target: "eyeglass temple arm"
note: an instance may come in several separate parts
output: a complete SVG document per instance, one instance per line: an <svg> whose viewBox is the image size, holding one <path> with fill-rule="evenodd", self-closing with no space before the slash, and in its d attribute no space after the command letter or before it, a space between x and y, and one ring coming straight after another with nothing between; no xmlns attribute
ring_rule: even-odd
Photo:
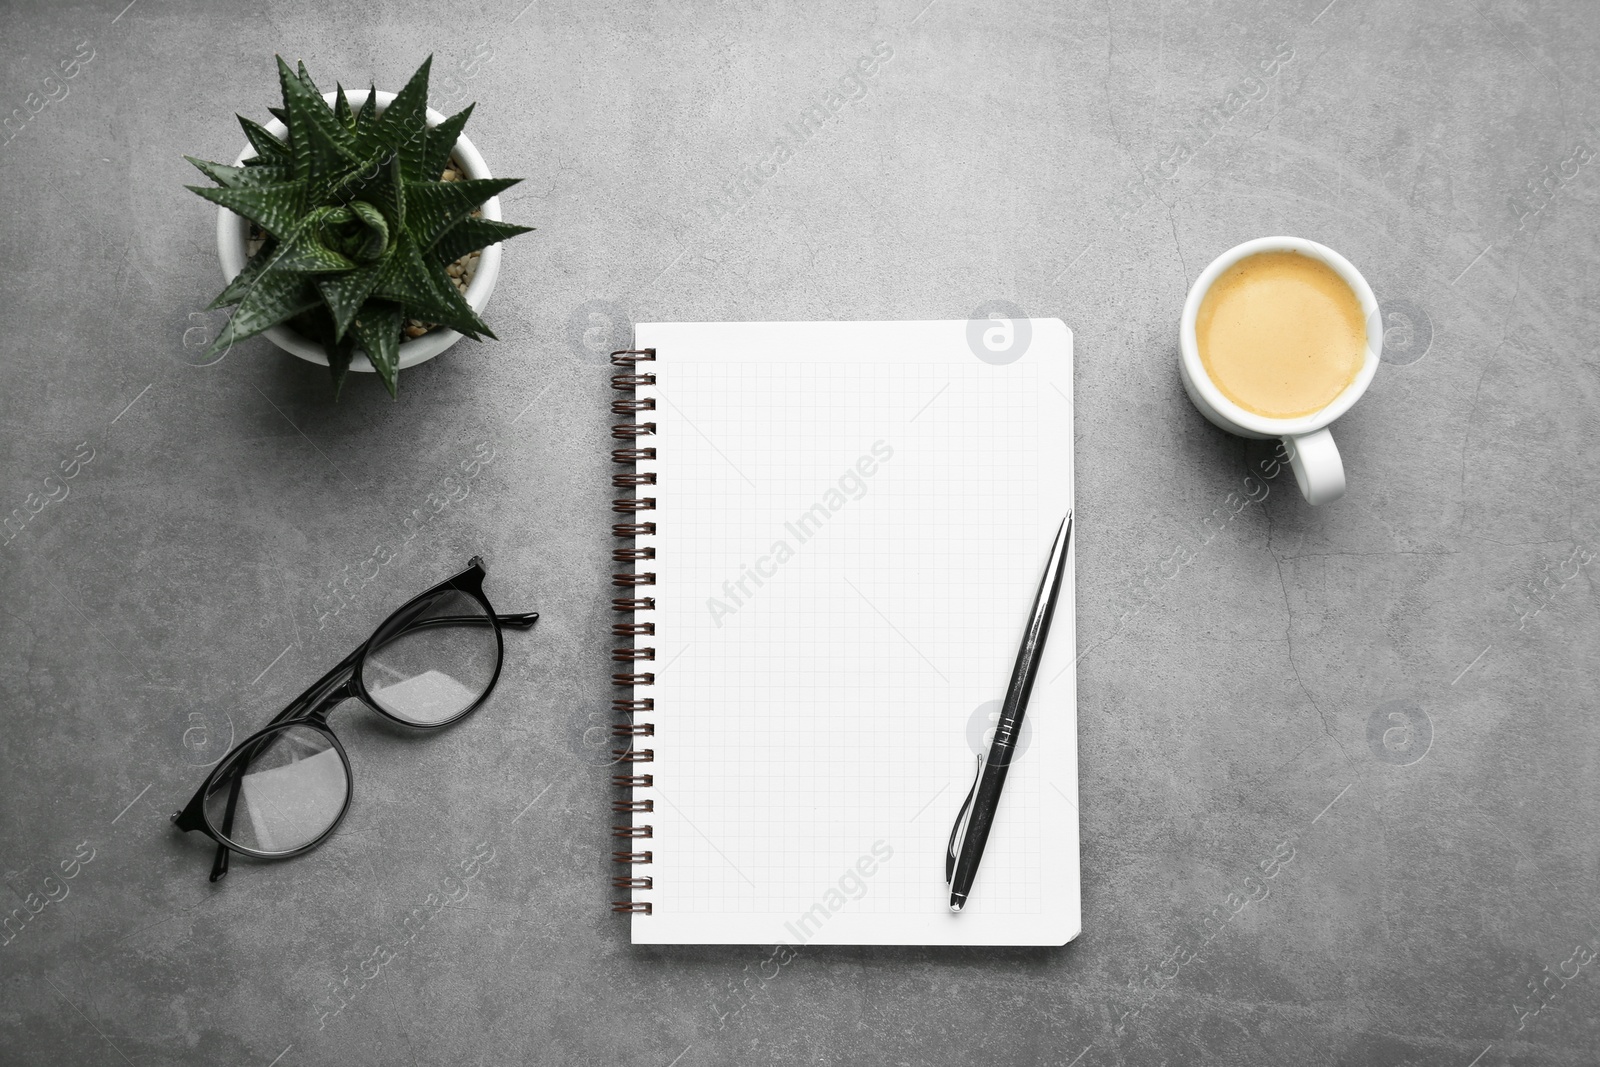
<svg viewBox="0 0 1600 1067"><path fill-rule="evenodd" d="M411 622L398 629L381 644L375 647L381 647L405 634L425 629L442 626L490 626L489 618L481 615L469 616L442 616ZM501 626L523 629L531 627L536 623L539 617L538 611L527 613L497 613L495 619Z"/></svg>
<svg viewBox="0 0 1600 1067"><path fill-rule="evenodd" d="M231 783L222 829L225 835L231 835L237 802L242 782L242 776L236 775ZM218 842L209 881L215 882L224 877L228 872L231 850L225 845Z"/></svg>
<svg viewBox="0 0 1600 1067"><path fill-rule="evenodd" d="M236 762L230 774L229 790L221 829L224 836L231 836L243 779L243 769L255 756L260 747L251 745L252 749L247 755ZM216 849L209 881L215 882L227 875L231 850L219 841Z"/></svg>

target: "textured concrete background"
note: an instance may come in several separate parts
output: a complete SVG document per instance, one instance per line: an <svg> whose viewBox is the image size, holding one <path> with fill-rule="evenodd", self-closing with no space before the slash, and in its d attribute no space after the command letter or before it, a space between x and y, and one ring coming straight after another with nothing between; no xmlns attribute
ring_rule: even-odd
<svg viewBox="0 0 1600 1067"><path fill-rule="evenodd" d="M880 1063L1594 1064L1600 1059L1600 919L1595 658L1600 649L1600 496L1595 459L1600 8L1497 0L1062 4L895 0L860 6L591 5L495 0L469 7L377 0L331 8L119 0L4 7L0 105L19 108L0 153L3 388L0 392L0 694L0 872L19 918L0 952L0 1060L7 1064ZM1064 319L1076 330L1084 936L1064 951L814 950L780 969L763 948L635 950L607 908L608 784L583 737L608 708L608 388L600 357L642 320L965 317L992 300ZM438 107L480 106L468 131L497 173L527 176L504 200L507 218L540 227L512 244L488 318L503 342L459 347L404 376L398 403L365 378L332 404L324 373L255 339L209 366L198 355L218 326L214 211L181 187L201 180L179 155L228 160L243 143L232 113L262 117L276 94L272 52L304 58L319 81L393 88L432 50ZM499 696L462 728L419 742L350 716L338 722L362 790L345 828L312 856L206 881L210 850L167 823L212 761L357 642L394 603L458 568L482 551L497 606L545 612L532 635L512 634ZM1263 452L1211 429L1184 399L1176 370L1176 323L1190 277L1234 242L1284 231L1330 243L1363 269L1387 309L1387 361L1366 399L1338 425L1351 494L1313 512ZM719 208L722 192L881 41L894 55L777 173ZM417 910L481 841L494 857L451 907ZM76 52L75 77L45 83Z"/></svg>

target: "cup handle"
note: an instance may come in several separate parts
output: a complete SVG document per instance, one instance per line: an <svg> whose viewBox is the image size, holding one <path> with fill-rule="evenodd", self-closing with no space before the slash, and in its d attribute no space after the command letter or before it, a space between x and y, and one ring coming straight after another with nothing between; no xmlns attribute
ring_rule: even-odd
<svg viewBox="0 0 1600 1067"><path fill-rule="evenodd" d="M1346 482L1341 457L1330 431L1324 428L1306 435L1282 437L1282 441L1289 455L1290 463L1300 490L1310 505L1319 505L1337 500L1345 494Z"/></svg>

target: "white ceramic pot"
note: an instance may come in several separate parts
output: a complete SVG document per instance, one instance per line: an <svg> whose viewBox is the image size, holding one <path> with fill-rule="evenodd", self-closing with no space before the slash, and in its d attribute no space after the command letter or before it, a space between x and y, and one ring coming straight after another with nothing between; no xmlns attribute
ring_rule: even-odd
<svg viewBox="0 0 1600 1067"><path fill-rule="evenodd" d="M221 264L227 282L238 276L247 261L248 221L224 208L219 208L218 245ZM502 247L498 243L482 249L477 268L465 294L466 302L481 316L496 285L501 261ZM440 328L399 345L399 368L404 369L433 358L453 345L463 336L454 330ZM267 328L263 335L284 350L310 362L325 366L329 363L322 346L282 325ZM464 166L468 179L492 178L488 167L469 139L463 135L457 141L452 154ZM375 370L365 353L358 348L351 362L350 371L371 372ZM497 196L482 204L482 217L497 221L502 219ZM346 93L352 109L359 109L368 97L367 89ZM286 126L275 119L265 125L270 132L282 139L287 134ZM429 107L425 116L429 128L439 125L446 117ZM377 92L377 110L381 113L395 97L393 93ZM256 154L248 146L235 162L237 166ZM330 106L336 102L336 92L323 95Z"/></svg>

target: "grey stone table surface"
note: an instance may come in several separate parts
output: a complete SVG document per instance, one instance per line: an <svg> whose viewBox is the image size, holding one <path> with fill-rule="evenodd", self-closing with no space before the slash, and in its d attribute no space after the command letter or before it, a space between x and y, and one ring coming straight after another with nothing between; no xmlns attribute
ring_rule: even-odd
<svg viewBox="0 0 1600 1067"><path fill-rule="evenodd" d="M1337 0L984 4L966 0L756 6L533 3L313 5L99 1L4 5L0 167L0 515L0 863L9 921L0 950L0 1062L7 1064L1073 1064L1593 1064L1600 1060L1598 701L1600 491L1596 459L1600 7L1580 2ZM607 909L608 783L584 736L609 701L608 373L601 356L641 320L964 318L991 300L1066 320L1076 337L1083 936L1057 950L822 949L777 968L764 947L638 949ZM488 318L501 337L404 372L397 401L368 376L333 403L325 373L256 339L209 363L201 353L220 323L214 211L182 187L201 180L181 155L228 160L242 146L234 112L262 118L276 91L272 54L304 58L319 81L392 88L432 51L437 108L479 102L469 132L496 172L527 177L504 198L507 217L539 228L511 244ZM311 856L206 881L210 852L167 822L214 759L361 639L388 607L482 552L497 605L545 613L532 635L515 635L497 697L465 726L418 743L347 718L361 792L344 829ZM1351 488L1342 502L1311 510L1264 450L1212 429L1185 400L1176 370L1176 322L1190 280L1229 245L1276 232L1322 240L1362 268L1385 305L1386 361L1367 397L1337 426ZM417 911L482 841L494 855L453 906ZM881 44L893 53L870 77L853 78L857 59ZM791 128L818 103L828 119L807 139Z"/></svg>

